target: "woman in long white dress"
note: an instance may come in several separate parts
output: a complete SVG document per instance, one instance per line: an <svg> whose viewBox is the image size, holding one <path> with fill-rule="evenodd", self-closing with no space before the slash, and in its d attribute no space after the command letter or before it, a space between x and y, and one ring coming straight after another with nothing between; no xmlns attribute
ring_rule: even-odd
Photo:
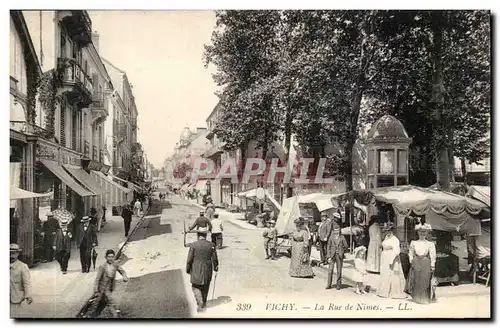
<svg viewBox="0 0 500 328"><path fill-rule="evenodd" d="M380 264L380 279L377 291L377 295L384 298L401 299L408 298L404 291L405 287L405 280L401 264L400 255L400 241L393 233L394 226L389 223L384 226L383 231L385 231L386 235L382 243L382 250Z"/></svg>
<svg viewBox="0 0 500 328"><path fill-rule="evenodd" d="M380 271L381 244L382 243L381 234L381 230L380 226L378 222L379 221L377 217L371 217L372 223L369 228L369 241L367 254L366 269L369 272L375 273L379 273Z"/></svg>

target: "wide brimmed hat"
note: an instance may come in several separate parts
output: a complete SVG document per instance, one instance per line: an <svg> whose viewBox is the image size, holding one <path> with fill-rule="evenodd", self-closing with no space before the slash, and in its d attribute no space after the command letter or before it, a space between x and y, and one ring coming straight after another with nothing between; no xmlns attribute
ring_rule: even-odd
<svg viewBox="0 0 500 328"><path fill-rule="evenodd" d="M271 208L267 207L265 207L264 210L266 212L270 212L273 210Z"/></svg>
<svg viewBox="0 0 500 328"><path fill-rule="evenodd" d="M275 220L274 220L267 221L271 224L275 224L277 222Z"/></svg>
<svg viewBox="0 0 500 328"><path fill-rule="evenodd" d="M424 224L418 224L415 226L415 230L418 231L428 231L428 232L432 231L432 226L430 224L426 223Z"/></svg>
<svg viewBox="0 0 500 328"><path fill-rule="evenodd" d="M90 221L90 218L88 216L84 216L84 218L83 216L80 222L82 222L82 223Z"/></svg>
<svg viewBox="0 0 500 328"><path fill-rule="evenodd" d="M297 225L304 225L305 223L305 221L303 217L300 217L296 219L295 218L294 223Z"/></svg>
<svg viewBox="0 0 500 328"><path fill-rule="evenodd" d="M19 247L19 245L18 244L10 244L10 252L19 252L23 250Z"/></svg>
<svg viewBox="0 0 500 328"><path fill-rule="evenodd" d="M391 222L387 222L382 226L382 230L385 231L392 231L395 227L393 223Z"/></svg>
<svg viewBox="0 0 500 328"><path fill-rule="evenodd" d="M64 218L60 220L59 221L60 225L67 225L69 222L69 220Z"/></svg>
<svg viewBox="0 0 500 328"><path fill-rule="evenodd" d="M359 246L355 248L353 252L354 252L354 256L356 257L358 253L358 252L362 251L366 252L367 250L368 249L364 246Z"/></svg>

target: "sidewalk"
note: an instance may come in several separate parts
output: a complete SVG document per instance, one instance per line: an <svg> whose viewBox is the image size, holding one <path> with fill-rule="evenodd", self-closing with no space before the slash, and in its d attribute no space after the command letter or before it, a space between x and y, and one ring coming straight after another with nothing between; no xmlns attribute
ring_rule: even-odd
<svg viewBox="0 0 500 328"><path fill-rule="evenodd" d="M91 287L94 283L96 272L92 267L90 273L81 273L81 268L79 251L74 244L68 266L68 273L64 276L60 271L59 264L55 261L42 264L30 270L31 275L33 303L31 305L23 304L22 318L75 318L76 314L80 311L85 302L91 297L93 291ZM107 218L107 223L98 234L98 245L96 248L98 255L96 262L96 267L103 263L106 250L111 249L118 250L121 245L125 240L124 231L123 220L121 216L111 216ZM135 226L139 218L134 216L132 220L131 229Z"/></svg>

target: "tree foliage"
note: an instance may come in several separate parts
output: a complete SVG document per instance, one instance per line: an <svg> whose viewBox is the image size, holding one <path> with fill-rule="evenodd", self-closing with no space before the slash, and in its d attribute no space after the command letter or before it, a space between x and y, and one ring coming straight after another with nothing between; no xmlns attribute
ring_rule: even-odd
<svg viewBox="0 0 500 328"><path fill-rule="evenodd" d="M359 135L359 127L370 123L387 113L402 120L412 140L412 161L413 177L426 183L431 182L428 177L419 177L416 171L428 172L435 167L437 150L448 149L450 154L476 162L488 156L488 141L485 140L490 110L490 14L484 11L319 11L219 11L217 15L217 27L205 53L206 64L214 64L217 69L214 79L221 88L220 94L222 114L215 130L228 149L240 148L250 140L258 140L264 148L276 133L284 132L288 140L293 133L297 140L318 155L327 144L334 142L342 149L335 157L331 169L337 173L348 177L348 189L352 189L352 166L353 146ZM440 48L438 54L436 26L440 29ZM437 71L436 58L441 65Z"/></svg>

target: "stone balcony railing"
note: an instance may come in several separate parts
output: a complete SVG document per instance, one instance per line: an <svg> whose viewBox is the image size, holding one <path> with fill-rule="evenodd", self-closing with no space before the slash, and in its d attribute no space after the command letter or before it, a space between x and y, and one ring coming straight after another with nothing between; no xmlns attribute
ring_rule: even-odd
<svg viewBox="0 0 500 328"><path fill-rule="evenodd" d="M48 139L52 139L53 137L48 131L39 126L28 123L24 121L10 121L10 129L26 134L32 135Z"/></svg>

